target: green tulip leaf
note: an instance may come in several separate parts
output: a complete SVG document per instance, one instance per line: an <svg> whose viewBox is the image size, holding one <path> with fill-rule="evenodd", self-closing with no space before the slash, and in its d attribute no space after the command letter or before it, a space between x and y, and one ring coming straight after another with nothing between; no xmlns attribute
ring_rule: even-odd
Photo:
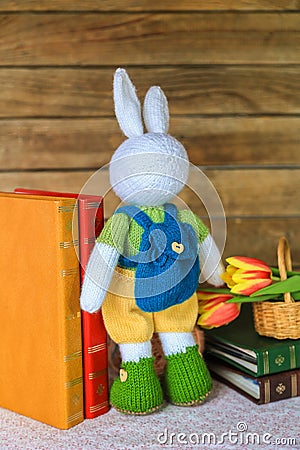
<svg viewBox="0 0 300 450"><path fill-rule="evenodd" d="M215 287L209 288L203 288L202 290L200 286L198 290L201 292L214 293L227 294L231 294L232 296L230 289L228 288L213 288Z"/></svg>
<svg viewBox="0 0 300 450"><path fill-rule="evenodd" d="M300 287L300 275L295 275L283 281L277 282L273 284L261 289L257 291L252 294L251 295L252 298L262 295L267 294L282 294L287 292L291 292L291 293L299 291Z"/></svg>
<svg viewBox="0 0 300 450"><path fill-rule="evenodd" d="M255 298L247 296L236 296L233 298L226 301L225 303L247 303L260 302L268 300L274 299L274 294L271 294L267 295L263 295L255 297Z"/></svg>
<svg viewBox="0 0 300 450"><path fill-rule="evenodd" d="M299 271L295 272L297 271L287 271L287 276L288 278L294 275L300 275L300 272ZM280 277L280 272L278 268L275 268L271 267L272 273L272 274Z"/></svg>
<svg viewBox="0 0 300 450"><path fill-rule="evenodd" d="M297 301L298 300L300 300L300 291L296 292L293 292L292 295L293 299Z"/></svg>

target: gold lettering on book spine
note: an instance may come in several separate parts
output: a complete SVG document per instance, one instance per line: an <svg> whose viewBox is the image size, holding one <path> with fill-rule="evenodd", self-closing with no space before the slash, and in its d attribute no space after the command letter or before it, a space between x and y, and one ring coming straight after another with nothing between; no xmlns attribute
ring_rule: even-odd
<svg viewBox="0 0 300 450"><path fill-rule="evenodd" d="M298 385L297 374L295 373L294 372L291 376L291 397L296 397L298 394Z"/></svg>
<svg viewBox="0 0 300 450"><path fill-rule="evenodd" d="M74 210L77 209L77 204L72 204L74 205L64 205L58 206L58 211L59 213L63 212L64 213L76 211Z"/></svg>
<svg viewBox="0 0 300 450"><path fill-rule="evenodd" d="M289 346L290 360L290 369L292 369L296 368L296 354L295 345L291 345Z"/></svg>
<svg viewBox="0 0 300 450"><path fill-rule="evenodd" d="M78 270L78 267L74 268L66 269L60 271L61 276L64 277L73 275L77 274Z"/></svg>
<svg viewBox="0 0 300 450"><path fill-rule="evenodd" d="M96 353L100 351L105 350L107 346L107 343L101 343L103 344L99 344L95 346L89 347L88 348L88 354L91 354Z"/></svg>
<svg viewBox="0 0 300 450"><path fill-rule="evenodd" d="M107 373L107 368L100 370L96 372L90 372L88 376L89 380L92 380L99 377L100 376L106 375Z"/></svg>
<svg viewBox="0 0 300 450"><path fill-rule="evenodd" d="M266 380L264 386L265 402L265 403L269 403L270 401L270 381L268 380Z"/></svg>
<svg viewBox="0 0 300 450"><path fill-rule="evenodd" d="M89 238L84 238L84 244L87 245L94 244L95 242L95 237L91 237Z"/></svg>
<svg viewBox="0 0 300 450"><path fill-rule="evenodd" d="M84 204L84 209L93 209L97 208L97 210L100 206L100 202L89 202Z"/></svg>
<svg viewBox="0 0 300 450"><path fill-rule="evenodd" d="M77 378L73 380L69 381L65 383L65 389L68 389L77 385L82 384L83 379L84 378L80 377L78 378Z"/></svg>
<svg viewBox="0 0 300 450"><path fill-rule="evenodd" d="M59 242L59 247L63 249L66 248L77 247L79 244L79 242L77 238L76 240L70 241Z"/></svg>
<svg viewBox="0 0 300 450"><path fill-rule="evenodd" d="M264 374L269 374L269 353L266 349L262 354L263 358L263 368Z"/></svg>
<svg viewBox="0 0 300 450"><path fill-rule="evenodd" d="M83 420L83 411L80 411L72 415L67 418L67 422L68 424L78 420Z"/></svg>
<svg viewBox="0 0 300 450"><path fill-rule="evenodd" d="M275 359L275 364L280 367L283 363L284 363L285 359L283 355L279 354Z"/></svg>
<svg viewBox="0 0 300 450"><path fill-rule="evenodd" d="M276 388L276 390L277 394L281 395L285 392L286 388L286 387L283 383L279 383Z"/></svg>
<svg viewBox="0 0 300 450"><path fill-rule="evenodd" d="M75 313L74 313L67 316L64 318L67 320L80 319L81 317L81 313L80 311Z"/></svg>
<svg viewBox="0 0 300 450"><path fill-rule="evenodd" d="M71 354L64 356L64 362L66 362L79 358L83 357L82 356L82 351L79 351L75 352Z"/></svg>
<svg viewBox="0 0 300 450"><path fill-rule="evenodd" d="M89 408L90 412L91 413L95 413L99 411L104 408L107 408L108 406L108 402L107 401L103 402L103 403L92 406Z"/></svg>

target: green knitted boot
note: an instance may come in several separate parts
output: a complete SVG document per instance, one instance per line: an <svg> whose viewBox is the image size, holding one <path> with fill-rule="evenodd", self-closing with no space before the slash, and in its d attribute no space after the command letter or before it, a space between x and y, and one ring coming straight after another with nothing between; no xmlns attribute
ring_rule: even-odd
<svg viewBox="0 0 300 450"><path fill-rule="evenodd" d="M212 383L210 375L206 366L200 354L199 354L197 346L187 347L185 353L180 353L168 356L166 356L167 364L165 375L165 388L168 399L172 404L183 406L190 406L202 403L208 395L212 388Z"/></svg>
<svg viewBox="0 0 300 450"><path fill-rule="evenodd" d="M121 364L120 374L113 384L110 393L110 404L116 409L121 412L134 415L142 415L149 414L161 408L163 403L162 389L154 370L153 364L154 358L143 358L138 362L126 362Z"/></svg>

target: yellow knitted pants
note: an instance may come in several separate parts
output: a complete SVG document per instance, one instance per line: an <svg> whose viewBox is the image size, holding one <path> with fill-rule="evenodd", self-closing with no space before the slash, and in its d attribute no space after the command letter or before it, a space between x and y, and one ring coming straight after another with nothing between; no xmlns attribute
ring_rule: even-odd
<svg viewBox="0 0 300 450"><path fill-rule="evenodd" d="M151 339L153 332L192 332L197 318L198 310L198 304L196 292L191 297L181 304L173 306L163 311L151 313L145 312L138 308L134 296L134 271L117 267L114 274L110 288L103 303L102 310L104 322L109 335L117 344L144 342Z"/></svg>

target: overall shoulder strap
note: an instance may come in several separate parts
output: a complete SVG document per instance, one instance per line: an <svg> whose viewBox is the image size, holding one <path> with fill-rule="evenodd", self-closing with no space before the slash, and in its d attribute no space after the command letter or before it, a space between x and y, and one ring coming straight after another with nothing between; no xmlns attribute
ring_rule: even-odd
<svg viewBox="0 0 300 450"><path fill-rule="evenodd" d="M126 205L117 209L114 214L121 213L123 213L130 217L139 225L144 229L152 225L153 221L151 219L146 213L136 206L132 205Z"/></svg>
<svg viewBox="0 0 300 450"><path fill-rule="evenodd" d="M176 222L177 217L177 213L178 213L177 207L173 204L169 203L166 203L164 208L165 210L165 222L172 221L173 221L174 218Z"/></svg>

